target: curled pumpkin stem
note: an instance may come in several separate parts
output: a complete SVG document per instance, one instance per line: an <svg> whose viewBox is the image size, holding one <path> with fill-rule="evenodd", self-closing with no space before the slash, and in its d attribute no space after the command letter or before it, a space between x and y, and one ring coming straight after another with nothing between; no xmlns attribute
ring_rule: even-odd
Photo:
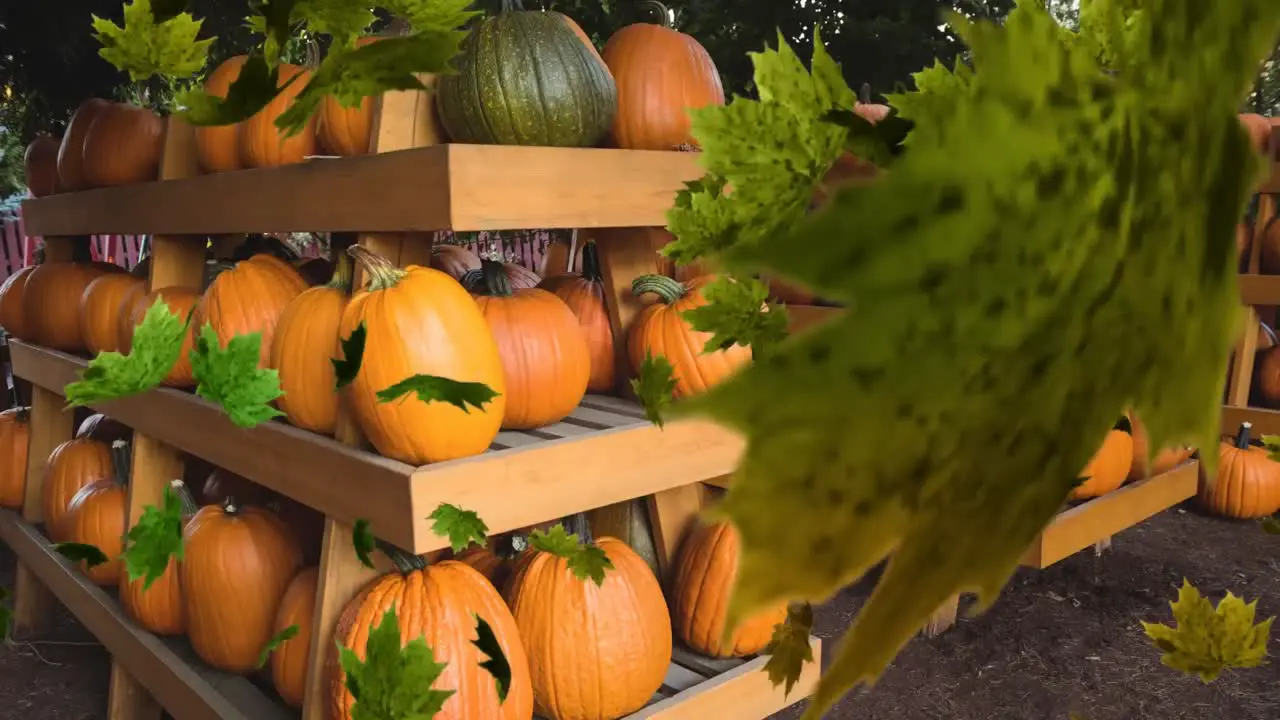
<svg viewBox="0 0 1280 720"><path fill-rule="evenodd" d="M397 285L407 274L405 270L395 267L391 262L377 254L359 245L352 245L346 251L369 277L369 291L389 289Z"/></svg>
<svg viewBox="0 0 1280 720"><path fill-rule="evenodd" d="M654 293L665 304L671 305L688 294L688 288L682 283L671 278L655 274L647 274L637 277L632 284L632 293L636 298L648 293ZM584 273L585 271L585 256L584 258Z"/></svg>

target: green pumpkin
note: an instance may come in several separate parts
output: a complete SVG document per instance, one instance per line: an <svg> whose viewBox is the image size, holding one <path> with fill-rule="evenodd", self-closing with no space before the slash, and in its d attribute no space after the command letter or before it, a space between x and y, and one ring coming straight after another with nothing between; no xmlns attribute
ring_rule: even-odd
<svg viewBox="0 0 1280 720"><path fill-rule="evenodd" d="M570 20L559 13L516 9L483 19L471 30L455 63L458 73L440 76L437 82L437 104L442 124L451 141L462 143L570 147L595 147L608 131L617 108L616 86L610 73L596 52L569 27Z"/></svg>

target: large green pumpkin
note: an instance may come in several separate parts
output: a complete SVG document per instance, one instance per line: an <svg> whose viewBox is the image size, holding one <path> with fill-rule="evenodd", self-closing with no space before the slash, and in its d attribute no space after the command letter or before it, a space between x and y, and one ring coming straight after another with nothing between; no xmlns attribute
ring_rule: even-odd
<svg viewBox="0 0 1280 720"><path fill-rule="evenodd" d="M458 73L440 76L437 83L437 103L442 124L451 141L463 143L571 147L593 147L607 134L618 105L614 80L598 54L571 27L572 21L560 13L511 9L480 21L468 36L455 63ZM515 3L503 2L508 9Z"/></svg>

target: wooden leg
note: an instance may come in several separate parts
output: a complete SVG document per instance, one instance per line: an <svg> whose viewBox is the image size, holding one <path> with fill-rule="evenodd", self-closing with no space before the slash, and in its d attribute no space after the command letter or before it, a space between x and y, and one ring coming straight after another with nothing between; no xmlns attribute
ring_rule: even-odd
<svg viewBox="0 0 1280 720"><path fill-rule="evenodd" d="M160 720L163 710L153 697L117 664L113 663L110 678L107 720Z"/></svg>
<svg viewBox="0 0 1280 720"><path fill-rule="evenodd" d="M650 228L616 228L591 231L596 242L604 289L604 295L617 350L619 389L625 394L629 393L628 379L632 373L625 351L627 331L636 315L640 312L645 303L631 293L631 284L638 276L658 273L657 255L654 251Z"/></svg>
<svg viewBox="0 0 1280 720"><path fill-rule="evenodd" d="M682 537L703 508L703 491L700 483L674 488L648 497L651 524L653 529L655 548L663 581L668 580L669 570L674 562Z"/></svg>
<svg viewBox="0 0 1280 720"><path fill-rule="evenodd" d="M933 615L923 631L927 637L935 637L945 632L956 624L959 605L959 595L955 595L945 602Z"/></svg>
<svg viewBox="0 0 1280 720"><path fill-rule="evenodd" d="M1111 548L1112 542L1112 537L1108 535L1108 537L1101 539L1095 543L1094 547L1096 555L1100 556Z"/></svg>

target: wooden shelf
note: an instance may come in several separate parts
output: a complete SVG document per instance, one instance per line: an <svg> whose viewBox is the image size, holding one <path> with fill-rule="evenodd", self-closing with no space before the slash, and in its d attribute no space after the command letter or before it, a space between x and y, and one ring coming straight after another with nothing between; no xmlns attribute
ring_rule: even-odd
<svg viewBox="0 0 1280 720"><path fill-rule="evenodd" d="M494 534L675 488L729 473L736 465L744 445L737 435L709 422L682 421L659 428L646 421L639 406L610 397L591 396L565 421L536 431L500 433L492 449L480 456L415 468L279 422L268 423L249 431L235 427L217 407L185 391L161 389L99 405L97 409L135 430L290 497L342 522L368 519L379 538L420 554L447 547L447 539L433 534L428 516L441 503L451 503L479 513ZM13 339L10 348L14 374L59 395L87 364L87 360Z"/></svg>
<svg viewBox="0 0 1280 720"><path fill-rule="evenodd" d="M160 638L136 626L110 594L87 581L82 574L55 551L41 532L12 511L0 509L0 541L9 546L27 567L105 647L116 662L120 664L148 690L165 709L184 720L294 720L294 713L243 678L210 669L198 660L185 640Z"/></svg>
<svg viewBox="0 0 1280 720"><path fill-rule="evenodd" d="M1239 274L1238 279L1242 304L1250 306L1280 306L1280 276L1276 275L1246 274Z"/></svg>
<svg viewBox="0 0 1280 720"><path fill-rule="evenodd" d="M240 233L307 231L393 232L468 231L538 228L586 228L664 226L666 213L684 182L702 176L696 153L448 144L351 158L318 158L299 165L222 173L59 195L23 202L25 230L31 235L146 234L200 235Z"/></svg>
<svg viewBox="0 0 1280 720"><path fill-rule="evenodd" d="M1228 405L1223 405L1221 426L1223 435L1234 435L1242 423L1249 422L1252 426L1252 437L1257 437L1264 434L1269 435L1280 434L1280 411L1254 407L1244 407Z"/></svg>

